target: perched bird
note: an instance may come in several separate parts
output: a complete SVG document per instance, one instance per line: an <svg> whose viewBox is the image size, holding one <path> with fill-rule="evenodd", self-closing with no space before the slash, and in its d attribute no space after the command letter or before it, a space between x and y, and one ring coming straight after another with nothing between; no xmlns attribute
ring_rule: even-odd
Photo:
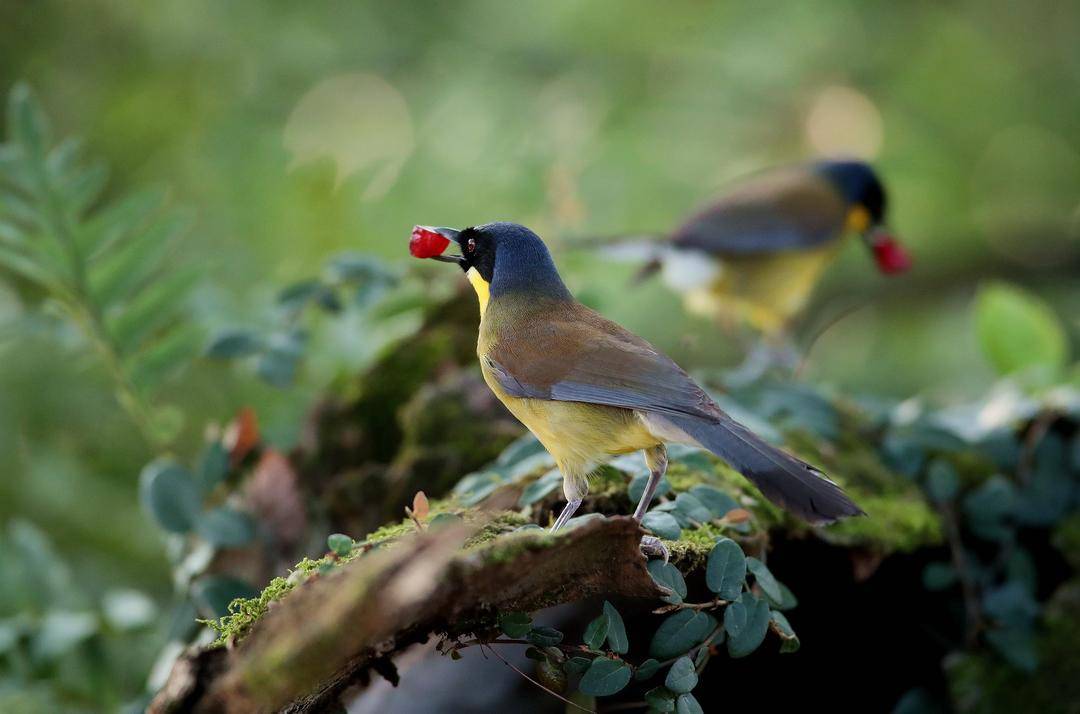
<svg viewBox="0 0 1080 714"><path fill-rule="evenodd" d="M526 226L500 222L462 229L415 227L410 247L412 254L460 264L479 299L480 323L477 350L485 382L553 456L563 476L567 503L551 528L556 531L572 517L588 490L588 476L597 466L616 455L643 450L651 475L633 517L641 520L667 467L666 442L697 444L714 453L752 481L766 497L811 523L821 523L863 513L841 490L814 467L769 444L729 417L682 369L646 341L576 301L563 282L544 242ZM441 255L450 240L461 247L461 256Z"/></svg>
<svg viewBox="0 0 1080 714"><path fill-rule="evenodd" d="M882 273L893 274L908 269L911 260L885 227L887 200L883 184L870 166L860 161L820 161L809 164L773 170L746 181L683 224L663 241L643 244L615 244L613 252L648 261L639 275L643 277L658 271L666 285L682 295L687 310L730 324L748 324L768 336L779 335L805 306L823 271L834 258L846 235L861 234Z"/></svg>

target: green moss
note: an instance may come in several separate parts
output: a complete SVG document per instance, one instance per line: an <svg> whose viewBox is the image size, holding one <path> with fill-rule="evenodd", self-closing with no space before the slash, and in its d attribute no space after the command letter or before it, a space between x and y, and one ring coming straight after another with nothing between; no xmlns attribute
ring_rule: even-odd
<svg viewBox="0 0 1080 714"><path fill-rule="evenodd" d="M485 523L478 532L471 536L465 543L464 548L469 549L479 547L513 531L517 528L530 522L524 516L517 512L511 511L505 511L496 515ZM470 520L467 514L466 521Z"/></svg>
<svg viewBox="0 0 1080 714"><path fill-rule="evenodd" d="M940 543L942 539L941 520L923 499L892 495L888 496L877 496L862 495L855 498L868 515L864 517L849 518L821 530L821 538L838 545L867 547L883 553L902 552L911 552L919 548Z"/></svg>
<svg viewBox="0 0 1080 714"><path fill-rule="evenodd" d="M305 578L295 575L299 573L307 573L306 565L315 563L305 559L289 577L275 577L257 597L249 599L234 599L229 606L229 614L216 621L212 620L204 621L206 625L216 632L219 638L211 645L216 647L235 642L249 631L251 627L269 608L270 604L282 598ZM306 568L301 570L301 565Z"/></svg>
<svg viewBox="0 0 1080 714"><path fill-rule="evenodd" d="M683 530L678 541L663 541L670 554L671 562L687 572L703 566L717 539L725 534L724 529L714 524L704 524L697 528Z"/></svg>
<svg viewBox="0 0 1080 714"><path fill-rule="evenodd" d="M525 552L532 552L549 547L561 537L545 531L531 530L499 534L474 545L480 556L485 562L496 563L512 562Z"/></svg>

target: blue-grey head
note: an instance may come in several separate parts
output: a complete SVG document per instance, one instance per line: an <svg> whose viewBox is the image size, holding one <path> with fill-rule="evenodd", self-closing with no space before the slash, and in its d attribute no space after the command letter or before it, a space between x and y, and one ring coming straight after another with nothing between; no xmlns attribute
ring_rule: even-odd
<svg viewBox="0 0 1080 714"><path fill-rule="evenodd" d="M828 160L814 163L814 170L823 175L832 183L851 206L860 206L866 209L872 226L885 224L887 205L887 196L883 185L873 169L864 162L852 160Z"/></svg>
<svg viewBox="0 0 1080 714"><path fill-rule="evenodd" d="M459 245L461 254L456 256L436 256L440 261L457 263L475 283L477 277L488 286L492 297L515 293L562 299L573 298L561 279L548 249L539 236L525 226L508 222L494 222L459 230L448 228L429 228Z"/></svg>

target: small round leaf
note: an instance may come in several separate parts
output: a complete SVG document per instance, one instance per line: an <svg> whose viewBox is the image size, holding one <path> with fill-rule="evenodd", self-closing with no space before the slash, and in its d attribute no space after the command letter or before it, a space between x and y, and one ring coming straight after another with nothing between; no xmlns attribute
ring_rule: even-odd
<svg viewBox="0 0 1080 714"><path fill-rule="evenodd" d="M594 696L610 696L622 690L630 681L632 674L631 666L620 660L616 660L605 657L596 657L579 682L579 688L583 693Z"/></svg>
<svg viewBox="0 0 1080 714"><path fill-rule="evenodd" d="M727 538L721 538L709 554L706 567L706 583L710 590L717 594L722 600L733 601L739 597L746 576L747 560L738 544Z"/></svg>
<svg viewBox="0 0 1080 714"><path fill-rule="evenodd" d="M665 686L670 690L678 694L690 693L698 683L698 676L693 662L689 657L683 656L676 660L672 665L665 679Z"/></svg>

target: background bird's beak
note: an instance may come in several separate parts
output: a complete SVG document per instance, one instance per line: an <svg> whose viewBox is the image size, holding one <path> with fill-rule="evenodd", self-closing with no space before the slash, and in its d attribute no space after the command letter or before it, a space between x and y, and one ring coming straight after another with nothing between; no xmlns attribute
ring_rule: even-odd
<svg viewBox="0 0 1080 714"><path fill-rule="evenodd" d="M884 226L873 226L864 236L864 240L872 252L879 271L885 274L897 274L907 271L911 266L912 261L910 255Z"/></svg>

